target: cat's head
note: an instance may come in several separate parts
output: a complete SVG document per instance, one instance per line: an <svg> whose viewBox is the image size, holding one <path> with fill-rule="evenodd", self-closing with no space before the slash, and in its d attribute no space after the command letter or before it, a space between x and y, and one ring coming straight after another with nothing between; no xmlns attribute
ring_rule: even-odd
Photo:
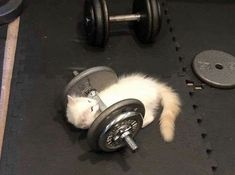
<svg viewBox="0 0 235 175"><path fill-rule="evenodd" d="M88 129L91 125L95 119L96 115L99 110L99 105L98 105L96 100L89 98L83 97L79 97L69 96L68 94L67 99L68 97L67 112L66 110L68 121L76 127L82 129Z"/></svg>

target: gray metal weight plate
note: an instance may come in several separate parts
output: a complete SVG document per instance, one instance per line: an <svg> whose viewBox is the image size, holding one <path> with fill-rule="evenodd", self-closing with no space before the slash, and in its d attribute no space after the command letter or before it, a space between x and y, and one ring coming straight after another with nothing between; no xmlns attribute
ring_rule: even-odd
<svg viewBox="0 0 235 175"><path fill-rule="evenodd" d="M80 73L71 80L66 87L64 93L64 101L66 105L67 103L67 95L72 95L85 96L85 91L89 89L87 88L92 88L97 90L98 92L101 91L107 87L117 82L118 78L116 74L111 68L103 66L98 66L100 67L94 67L86 70Z"/></svg>
<svg viewBox="0 0 235 175"><path fill-rule="evenodd" d="M230 88L235 87L235 57L229 54L222 51L212 50L207 50L202 52L197 55L196 56L193 62L193 69L197 76L203 81L207 83L212 86L219 88Z"/></svg>
<svg viewBox="0 0 235 175"><path fill-rule="evenodd" d="M120 148L125 146L126 144L123 137L121 137L127 133L133 139L141 128L143 123L143 118L141 114L136 112L131 111L133 112L129 112L123 113L114 118L105 128L101 134L99 138L98 144L101 150L109 152L114 151Z"/></svg>
<svg viewBox="0 0 235 175"><path fill-rule="evenodd" d="M23 0L1 0L0 5L0 24L3 24L8 23L12 21L19 16L22 11L23 4Z"/></svg>
<svg viewBox="0 0 235 175"><path fill-rule="evenodd" d="M133 99L128 99L121 101L109 107L98 116L88 131L87 139L90 146L93 150L100 150L108 152L115 151L120 148L126 145L125 144L124 142L119 140L113 141L115 133L120 127L125 125L126 126L130 129L131 137L133 138L138 132L142 126L143 120L143 118L145 114L145 110L144 106L139 100Z"/></svg>

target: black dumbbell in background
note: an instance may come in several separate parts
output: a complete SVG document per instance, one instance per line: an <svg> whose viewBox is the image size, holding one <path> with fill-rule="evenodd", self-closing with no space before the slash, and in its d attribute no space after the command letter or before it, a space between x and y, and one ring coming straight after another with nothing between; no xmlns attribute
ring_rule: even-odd
<svg viewBox="0 0 235 175"><path fill-rule="evenodd" d="M134 0L132 14L119 15L115 16L109 16L109 10L107 6L106 0L86 0L84 7L84 21L85 27L88 43L95 46L99 46L104 47L108 41L110 28L110 23L119 22L134 22L133 28L136 35L139 40L143 43L150 43L154 42L156 35L159 33L161 25L161 14L160 5L158 0Z"/></svg>

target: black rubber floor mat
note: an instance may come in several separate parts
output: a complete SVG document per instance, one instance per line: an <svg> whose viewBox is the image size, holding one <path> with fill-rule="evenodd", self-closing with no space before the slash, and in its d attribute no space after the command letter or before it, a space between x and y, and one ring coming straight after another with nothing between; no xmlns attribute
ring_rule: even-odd
<svg viewBox="0 0 235 175"><path fill-rule="evenodd" d="M233 174L235 170L235 155L234 151L235 143L235 137L234 126L235 120L234 116L235 110L234 105L235 93L235 89L227 90L216 89L202 84L193 74L190 67L192 60L196 54L204 50L213 49L221 50L229 53L235 55L234 45L235 47L235 24L234 20L235 16L235 1L214 1L212 0L206 3L202 3L202 1L195 1L191 2L181 1L169 1L165 11L168 15L169 26L171 26L173 31L171 35L178 39L175 41L181 44L181 48L178 53L184 60L185 66L188 70L187 72L190 77L188 81L192 81L194 85L190 88L192 99L197 107L196 112L199 118L199 122L202 127L206 129L204 136L206 141L210 140L211 148L207 151L209 157L213 157L218 163L218 169L214 168L216 174L227 175ZM203 87L203 90L194 90L198 85Z"/></svg>
<svg viewBox="0 0 235 175"><path fill-rule="evenodd" d="M0 77L1 77L2 77L3 61L4 54L5 44L7 29L7 25L2 25L4 26L0 26ZM0 78L0 87L1 87L2 79L2 78Z"/></svg>
<svg viewBox="0 0 235 175"><path fill-rule="evenodd" d="M154 46L144 46L137 43L127 31L121 33L126 35L119 35L122 28L113 27L116 31L105 50L100 50L89 47L84 43L84 38L81 33L77 34L77 27L81 19L83 1L36 1L30 1L21 18L20 32L17 51L10 102L10 106L7 120L2 157L0 168L0 174L34 175L51 174L61 175L68 174L100 174L105 175L114 174L122 174L153 175L158 174L173 175L177 172L183 175L204 175L212 174L211 168L213 161L208 159L205 147L200 135L201 131L196 122L195 114L191 100L188 95L188 90L185 84L185 78L180 70L181 65L175 52L175 46L171 40L171 34L168 29L167 20L164 15L162 30ZM137 153L133 154L126 150L110 154L100 154L91 152L85 140L86 133L77 130L68 125L62 113L59 98L71 72L64 69L70 67L78 67L82 69L98 65L106 65L112 67L119 73L141 71L169 82L180 94L183 102L183 111L176 124L176 137L174 142L169 144L164 143L160 135L157 121L140 133L137 138L140 149ZM116 1L111 5L114 10L121 9L125 11L131 10L122 7L126 1Z"/></svg>

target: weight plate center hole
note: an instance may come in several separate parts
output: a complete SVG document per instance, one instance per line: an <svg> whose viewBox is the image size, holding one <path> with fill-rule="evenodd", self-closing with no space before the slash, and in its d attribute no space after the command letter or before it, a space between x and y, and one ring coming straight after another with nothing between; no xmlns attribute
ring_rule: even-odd
<svg viewBox="0 0 235 175"><path fill-rule="evenodd" d="M219 70L222 70L224 68L222 64L218 63L216 65L215 63L215 68Z"/></svg>

